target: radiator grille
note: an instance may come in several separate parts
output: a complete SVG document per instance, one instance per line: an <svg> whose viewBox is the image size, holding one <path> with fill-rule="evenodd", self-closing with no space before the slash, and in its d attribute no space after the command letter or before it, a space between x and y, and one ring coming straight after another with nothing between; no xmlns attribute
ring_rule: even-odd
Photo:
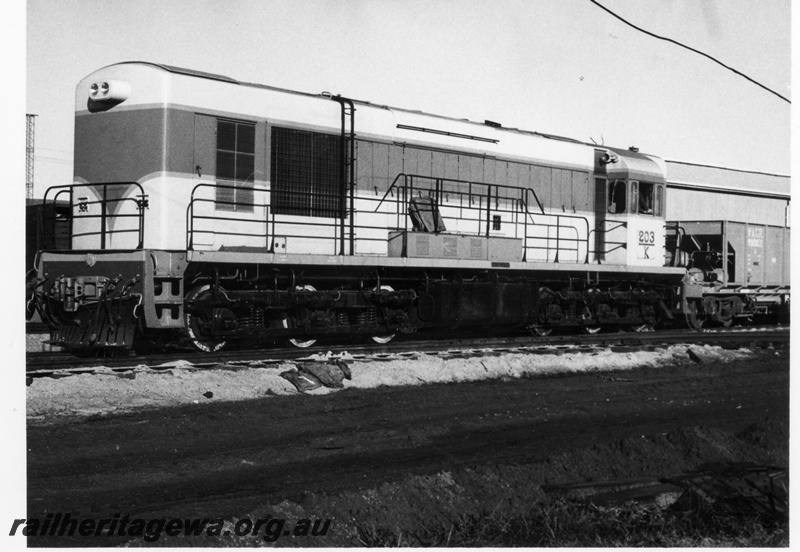
<svg viewBox="0 0 800 552"><path fill-rule="evenodd" d="M272 128L271 163L271 213L316 217L341 218L344 206L344 196L341 183L341 136L277 127Z"/></svg>

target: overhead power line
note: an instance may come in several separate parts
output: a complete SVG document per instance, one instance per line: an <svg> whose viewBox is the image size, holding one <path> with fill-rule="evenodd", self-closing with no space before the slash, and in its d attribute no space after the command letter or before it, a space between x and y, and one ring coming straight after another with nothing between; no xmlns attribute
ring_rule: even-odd
<svg viewBox="0 0 800 552"><path fill-rule="evenodd" d="M629 26L649 36L672 43L705 57L709 59L758 86L771 93L788 103L792 103L789 99L780 94L739 71L727 65L710 55L670 38L661 36L641 28L628 21L600 3L595 0L589 0L589 1Z"/></svg>
<svg viewBox="0 0 800 552"><path fill-rule="evenodd" d="M52 157L47 156L35 155L35 159L44 161L69 165L73 165L73 161L69 160Z"/></svg>

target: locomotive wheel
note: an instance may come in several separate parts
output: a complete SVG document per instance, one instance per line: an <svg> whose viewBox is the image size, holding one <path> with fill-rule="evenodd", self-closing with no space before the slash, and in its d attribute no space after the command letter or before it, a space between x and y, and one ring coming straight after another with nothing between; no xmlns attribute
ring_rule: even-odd
<svg viewBox="0 0 800 552"><path fill-rule="evenodd" d="M205 352L215 352L220 350L225 347L226 343L225 339L210 339L203 336L201 314L200 316L185 312L185 332L190 339L193 346L199 350ZM194 289L185 297L186 302L206 297L211 295L211 285L206 285Z"/></svg>
<svg viewBox="0 0 800 552"><path fill-rule="evenodd" d="M379 335L371 336L372 341L378 344L384 344L388 343L393 340L396 335L395 332L391 334ZM378 291L386 291L393 292L394 290L391 286L385 285L381 285Z"/></svg>
<svg viewBox="0 0 800 552"><path fill-rule="evenodd" d="M290 338L289 343L294 346L300 348L308 348L316 343L317 339L308 339ZM310 285L305 285L301 286L297 286L295 291L316 291L316 288ZM289 319L283 318L283 325L286 329L289 327L288 320Z"/></svg>
<svg viewBox="0 0 800 552"><path fill-rule="evenodd" d="M550 289L546 287L542 287L539 291L537 320L538 324L529 327L537 336L544 337L549 335L553 332L553 327L547 324L559 324L563 319L564 315L561 307L556 301L556 294Z"/></svg>
<svg viewBox="0 0 800 552"><path fill-rule="evenodd" d="M588 324L582 326L582 331L587 334L593 335L599 333L602 328L601 324ZM592 311L588 303L582 310L581 316L584 320L589 319L596 319L595 315ZM590 296L591 302L593 303L594 298Z"/></svg>
<svg viewBox="0 0 800 552"><path fill-rule="evenodd" d="M723 327L728 328L733 325L735 318L735 312L741 312L742 308L742 301L735 297L731 302L723 303L720 313L721 317L721 323Z"/></svg>
<svg viewBox="0 0 800 552"><path fill-rule="evenodd" d="M689 303L689 312L685 316L687 324L691 329L697 330L701 330L703 326L705 321L705 317L698 314L698 306L696 302Z"/></svg>
<svg viewBox="0 0 800 552"><path fill-rule="evenodd" d="M722 315L721 325L725 328L728 328L732 326L734 321L734 317L732 312L729 312Z"/></svg>
<svg viewBox="0 0 800 552"><path fill-rule="evenodd" d="M305 340L294 338L290 338L289 341L293 346L300 348L308 348L316 343L317 339L309 339Z"/></svg>

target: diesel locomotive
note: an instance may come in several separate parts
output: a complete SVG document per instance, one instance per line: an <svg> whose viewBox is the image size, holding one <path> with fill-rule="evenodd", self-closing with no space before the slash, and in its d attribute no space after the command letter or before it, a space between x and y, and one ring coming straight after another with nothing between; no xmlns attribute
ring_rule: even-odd
<svg viewBox="0 0 800 552"><path fill-rule="evenodd" d="M734 270L745 276L744 253L726 251L721 230L667 221L665 161L634 149L599 146L557 136L385 106L326 93L309 94L238 81L219 75L144 62L125 62L102 68L80 81L76 91L74 183L49 189L43 201L68 205L69 248L40 251L32 302L50 326L53 343L75 350L126 349L142 344L182 343L210 352L232 343L268 344L287 340L300 348L326 336L362 336L384 344L400 333L434 330L492 331L529 330L542 335L563 327L594 333L605 327L641 330L687 318L694 327L774 312L789 300L783 265L778 283L738 284ZM780 229L782 244L788 253L788 233Z"/></svg>

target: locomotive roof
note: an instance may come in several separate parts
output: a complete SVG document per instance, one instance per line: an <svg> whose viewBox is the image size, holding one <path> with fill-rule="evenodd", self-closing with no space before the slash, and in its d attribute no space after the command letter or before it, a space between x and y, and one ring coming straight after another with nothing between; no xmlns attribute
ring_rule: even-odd
<svg viewBox="0 0 800 552"><path fill-rule="evenodd" d="M481 154L498 155L508 159L534 160L546 165L583 171L590 171L595 162L595 150L600 149L615 153L620 163L614 163L613 171L618 178L640 178L659 182L664 181L665 165L660 157L638 153L636 149L613 148L557 135L508 127L489 121L480 122L372 103L367 101L344 98L365 109L365 114L369 114L360 127L360 136L384 138L388 136L403 143L421 143L428 147L452 146L454 140L467 139L459 143L461 149ZM263 115L266 109L251 92L263 90L282 100L274 105L271 116L276 120L297 116L296 122L322 128L339 123L331 114L321 115L311 103L341 98L326 92L314 94L261 84L241 82L227 76L145 61L126 61L101 68L85 78L78 87L76 107L80 113L84 108L91 77L109 74L121 79L136 67L149 69L180 77L175 79L184 85L161 89L184 95L174 103L181 106L187 102L204 109L222 113L239 113L240 104L232 100L233 96L222 92L221 86L235 85L248 100L248 113L254 116ZM155 92L142 101L143 105L169 103L171 99ZM210 83L208 87L196 87L189 79L203 79ZM438 128L433 120L441 121L446 128ZM308 102L308 107L299 105ZM503 135L503 146L499 145Z"/></svg>
<svg viewBox="0 0 800 552"><path fill-rule="evenodd" d="M488 126L506 131L537 136L549 139L594 147L600 147L635 156L632 151L612 148L602 145L592 144L575 139L558 135L503 126L489 121L483 123L466 119L445 116L412 109L402 108L351 98L347 98L356 103L375 108L419 114L431 117L483 126ZM145 61L127 61L111 65L137 64L151 65L172 73L224 82L237 85L257 88L315 98L319 98L323 94L315 94L262 84L241 81L222 75L169 65ZM647 156L641 156L643 160Z"/></svg>

